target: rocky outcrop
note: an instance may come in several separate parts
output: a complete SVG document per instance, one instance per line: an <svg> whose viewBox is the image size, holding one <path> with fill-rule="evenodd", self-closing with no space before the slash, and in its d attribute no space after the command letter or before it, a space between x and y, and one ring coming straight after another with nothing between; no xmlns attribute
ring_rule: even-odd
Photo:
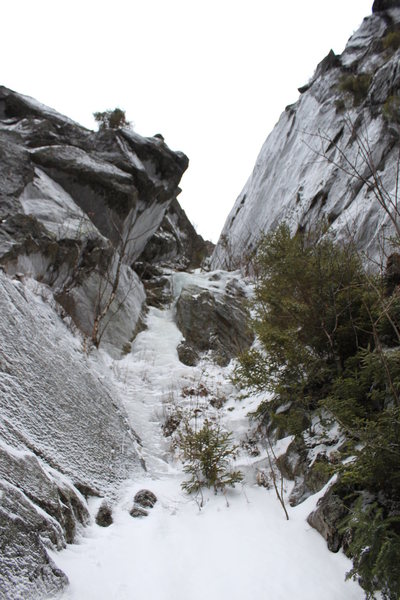
<svg viewBox="0 0 400 600"><path fill-rule="evenodd" d="M172 152L160 137L142 138L128 128L93 132L31 99L0 86L0 412L0 599L46 598L64 588L67 578L50 559L47 549L60 549L74 540L77 529L89 521L87 498L96 495L106 499L97 522L106 526L112 517L108 507L122 481L143 470L139 441L122 406L118 392L104 377L106 366L92 347L100 345L117 358L142 326L141 317L146 296L141 279L132 267L158 228L179 191L178 182L188 163L184 154Z"/></svg>
<svg viewBox="0 0 400 600"><path fill-rule="evenodd" d="M194 268L199 267L205 258L211 255L214 245L210 242L206 242L196 231L177 201L175 199L169 207L159 228L152 238L148 242L139 260L151 264L172 264L176 267L181 268Z"/></svg>
<svg viewBox="0 0 400 600"><path fill-rule="evenodd" d="M316 510L311 513L307 519L308 523L320 533L327 542L328 548L333 552L337 552L342 545L343 535L340 530L343 520L348 515L348 510L339 495L335 492L332 486L318 502Z"/></svg>
<svg viewBox="0 0 400 600"><path fill-rule="evenodd" d="M233 269L247 262L261 235L273 229L282 221L286 221L293 231L315 228L316 223L324 219L338 239L352 236L360 249L375 259L380 253L382 244L395 230L397 191L396 175L398 163L400 135L398 109L400 90L398 31L400 24L400 3L375 0L373 15L365 19L359 29L350 39L343 53L338 57L332 52L321 62L311 80L300 89L302 93L296 103L286 108L274 129L262 147L253 171L227 219L212 259L212 267Z"/></svg>
<svg viewBox="0 0 400 600"><path fill-rule="evenodd" d="M374 13L389 10L393 8L400 8L400 1L398 0L374 0L372 11Z"/></svg>
<svg viewBox="0 0 400 600"><path fill-rule="evenodd" d="M0 263L8 274L24 273L50 286L58 302L72 318L75 324L86 336L104 344L116 355L133 337L138 326L145 295L142 285L130 266L140 255L160 225L167 210L179 192L178 183L189 162L184 154L171 151L160 137L143 138L128 128L92 132L30 98L0 87ZM107 327L111 319L114 327Z"/></svg>
<svg viewBox="0 0 400 600"><path fill-rule="evenodd" d="M219 365L226 365L233 358L248 348L254 339L248 325L248 316L244 307L244 294L241 286L237 279L231 278L222 289L205 288L191 285L183 288L176 303L176 318L178 326L185 338L184 343L180 347L179 357L187 364L195 362L197 353L202 353L210 351L213 358ZM218 272L214 275L218 280Z"/></svg>

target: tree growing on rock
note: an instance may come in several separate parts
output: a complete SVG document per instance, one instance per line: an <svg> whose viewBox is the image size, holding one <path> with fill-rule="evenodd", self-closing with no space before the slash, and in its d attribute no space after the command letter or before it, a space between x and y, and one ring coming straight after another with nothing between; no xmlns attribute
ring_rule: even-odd
<svg viewBox="0 0 400 600"><path fill-rule="evenodd" d="M126 119L126 115L125 111L117 107L117 108L111 110L111 109L101 112L94 112L93 115L95 120L99 125L99 130L112 129L120 129L123 127L129 126L132 124Z"/></svg>

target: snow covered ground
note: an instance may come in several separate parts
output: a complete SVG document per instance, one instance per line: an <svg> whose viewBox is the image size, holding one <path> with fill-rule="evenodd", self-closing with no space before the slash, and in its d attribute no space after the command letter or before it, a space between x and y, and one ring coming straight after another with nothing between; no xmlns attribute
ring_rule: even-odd
<svg viewBox="0 0 400 600"><path fill-rule="evenodd" d="M290 520L286 519L273 491L255 485L255 468L265 465L265 455L252 458L242 452L236 465L245 472L245 482L223 495L205 494L203 507L181 490L183 476L180 465L170 452L170 439L164 437L161 427L171 406L191 403L203 409L208 400L199 393L203 386L215 397L228 398L222 409L213 409L227 429L232 430L238 442L245 437L249 405L239 399L229 380L230 367L223 369L205 361L193 368L179 363L176 348L182 337L173 320L173 307L162 310L151 308L147 320L148 329L137 336L130 354L120 361L113 361L103 353L101 358L104 370L118 387L135 429L142 439L147 472L141 481L135 478L125 483L113 508L113 524L105 529L93 523L83 530L78 540L59 553L52 553L52 557L69 578L70 586L62 596L63 600L257 600L356 600L365 597L357 583L344 581L351 564L342 553L332 554L321 536L307 524L306 517L313 509L322 491L295 508L288 507ZM158 501L146 518L132 518L129 514L135 493L144 487L156 493ZM89 504L93 518L102 500L95 499ZM190 389L199 391L197 395L184 393ZM179 274L174 287L180 288Z"/></svg>

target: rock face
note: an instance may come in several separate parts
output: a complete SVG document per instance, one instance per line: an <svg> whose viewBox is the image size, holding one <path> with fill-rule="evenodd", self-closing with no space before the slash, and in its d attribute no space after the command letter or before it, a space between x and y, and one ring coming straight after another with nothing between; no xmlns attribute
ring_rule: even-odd
<svg viewBox="0 0 400 600"><path fill-rule="evenodd" d="M116 484L136 470L141 470L136 449L136 436L129 426L126 416L115 392L102 382L74 336L49 303L40 296L40 289L45 293L47 288L31 280L24 283L11 279L0 271L0 407L2 418L0 424L0 519L1 541L0 564L0 597L9 599L36 598L57 589L65 583L65 578L47 556L46 547L59 548L73 540L77 524L89 521L85 495L110 496Z"/></svg>
<svg viewBox="0 0 400 600"><path fill-rule="evenodd" d="M213 357L220 365L226 365L233 358L250 346L254 338L248 327L248 317L244 307L244 296L240 285L236 279L231 279L223 289L215 290L192 285L183 288L176 303L176 318L178 326L185 337L185 341L178 350L181 360L186 364L193 364L196 360L196 353L211 351Z"/></svg>
<svg viewBox="0 0 400 600"><path fill-rule="evenodd" d="M56 298L84 334L113 348L115 354L134 337L145 296L142 284L130 266L140 255L160 225L168 208L179 192L178 183L189 162L184 154L171 151L160 137L142 138L128 128L95 132L89 131L32 99L0 87L0 263L8 274L24 273L50 286ZM114 327L107 327L111 318Z"/></svg>
<svg viewBox="0 0 400 600"><path fill-rule="evenodd" d="M396 176L399 152L399 105L400 83L398 32L400 21L399 1L375 0L373 15L365 19L359 29L350 39L343 53L338 57L332 52L321 62L311 80L300 89L300 98L294 105L288 106L262 148L253 171L227 219L212 259L212 268L236 268L243 263L255 248L260 235L273 229L281 221L287 221L292 230L313 228L318 220L325 219L338 239L353 235L359 248L373 257L378 256L384 238L388 239L394 230L394 208L397 192ZM378 195L383 189L387 211L383 210Z"/></svg>
<svg viewBox="0 0 400 600"><path fill-rule="evenodd" d="M111 500L121 482L144 467L138 451L138 438L131 427L117 391L104 377L100 354L88 351L99 344L116 358L139 330L145 297L144 286L132 266L160 226L167 210L179 192L178 182L189 161L183 154L170 151L161 138L142 138L129 129L91 132L32 99L0 86L0 412L0 600L49 597L63 588L68 580L48 556L47 549L60 549L73 540L78 526L89 521L87 497L95 495ZM109 524L111 516L103 510L101 525Z"/></svg>
<svg viewBox="0 0 400 600"><path fill-rule="evenodd" d="M330 488L318 502L316 510L311 513L307 519L308 523L320 533L324 537L327 542L328 548L333 552L337 552L342 544L343 536L340 532L340 527L341 523L348 513L348 511L342 499Z"/></svg>
<svg viewBox="0 0 400 600"><path fill-rule="evenodd" d="M398 0L375 0L372 9L373 13L389 10L393 8L400 8L400 1Z"/></svg>
<svg viewBox="0 0 400 600"><path fill-rule="evenodd" d="M180 206L178 201L174 200L169 207L159 228L146 246L139 260L149 264L171 263L182 268L194 268L199 267L204 259L212 253L214 246L211 242L207 242L200 236L196 232L193 226Z"/></svg>

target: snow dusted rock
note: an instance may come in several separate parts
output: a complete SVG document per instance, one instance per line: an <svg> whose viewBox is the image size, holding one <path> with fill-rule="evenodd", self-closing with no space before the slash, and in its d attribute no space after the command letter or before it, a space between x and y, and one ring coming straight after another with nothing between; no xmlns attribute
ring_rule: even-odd
<svg viewBox="0 0 400 600"><path fill-rule="evenodd" d="M56 567L46 551L46 546L55 549L61 549L65 544L59 523L38 508L28 497L15 486L10 485L5 481L0 481L0 533L1 537L0 570L0 600L19 600L31 598L39 599L60 592L67 584L68 580L64 573Z"/></svg>
<svg viewBox="0 0 400 600"><path fill-rule="evenodd" d="M397 29L400 22L400 2L378 1L374 5L374 14L364 20L358 31L352 36L341 56L335 56L332 51L319 66L311 80L300 89L302 93L296 103L287 107L261 149L253 171L230 213L225 224L211 262L213 268L238 268L255 249L260 235L274 229L281 221L286 221L293 231L313 228L318 220L325 219L338 239L353 236L359 248L375 258L379 255L384 236L388 239L394 230L390 217L381 207L377 198L374 173L380 178L380 185L396 203L396 170L399 152L399 122L396 111L399 88L399 49L385 48L383 40L387 34ZM368 88L356 98L343 90L343 81L347 78L358 86L363 75ZM362 144L367 151L367 157L361 158ZM354 170L348 166L353 165L360 175L354 177Z"/></svg>
<svg viewBox="0 0 400 600"><path fill-rule="evenodd" d="M116 390L106 380L107 363L98 363L100 354L83 352L82 337L73 335L77 327L89 339L104 306L108 309L98 329L97 341L116 358L140 330L145 293L141 280L131 267L159 227L168 208L179 192L178 184L188 161L184 154L172 152L161 138L142 138L129 129L92 132L34 100L0 86L0 415L0 599L39 598L58 592L68 581L48 557L47 549L59 549L74 539L78 527L87 523L89 518L86 497L94 494L111 499L122 481L143 469L137 450L138 438L132 430ZM105 507L100 519L104 524L110 517Z"/></svg>
<svg viewBox="0 0 400 600"><path fill-rule="evenodd" d="M149 490L143 489L136 493L134 499L134 503L144 508L153 508L157 501L157 498L155 494Z"/></svg>
<svg viewBox="0 0 400 600"><path fill-rule="evenodd" d="M185 342L196 352L206 352L211 350L214 360L222 365L228 364L230 360L249 347L254 338L248 327L248 318L244 306L244 293L237 280L231 279L220 289L204 288L193 284L183 288L176 303L176 317L178 326L185 338Z"/></svg>
<svg viewBox="0 0 400 600"><path fill-rule="evenodd" d="M188 366L196 366L200 360L200 356L198 352L189 344L185 341L183 341L178 345L177 349L179 360L184 364Z"/></svg>
<svg viewBox="0 0 400 600"><path fill-rule="evenodd" d="M112 496L117 484L136 471L141 472L135 435L130 426L117 394L99 375L91 358L85 355L80 344L54 310L48 297L45 303L39 295L49 289L23 277L25 283L11 279L0 271L0 409L2 418L0 422L0 529L2 550L0 554L0 599L39 598L62 587L66 580L47 555L46 548L60 548L73 540L77 525L88 523L88 512L84 495Z"/></svg>
<svg viewBox="0 0 400 600"><path fill-rule="evenodd" d="M145 517L149 515L148 511L138 506L134 506L130 511L129 515L130 514L133 518L138 518Z"/></svg>
<svg viewBox="0 0 400 600"><path fill-rule="evenodd" d="M101 505L96 516L96 522L99 526L103 527L107 527L111 525L113 521L112 517L112 513L111 509L105 500Z"/></svg>
<svg viewBox="0 0 400 600"><path fill-rule="evenodd" d="M92 337L96 319L111 297L111 305L102 321L99 335L114 356L120 355L121 348L132 340L139 326L145 294L143 287L130 265L136 260L160 225L168 208L179 192L178 183L188 163L186 156L178 152L172 152L160 137L142 138L128 128L117 130L90 131L32 99L0 86L0 262L8 274L24 273L51 286L58 301L86 336ZM118 276L117 290L112 288Z"/></svg>

